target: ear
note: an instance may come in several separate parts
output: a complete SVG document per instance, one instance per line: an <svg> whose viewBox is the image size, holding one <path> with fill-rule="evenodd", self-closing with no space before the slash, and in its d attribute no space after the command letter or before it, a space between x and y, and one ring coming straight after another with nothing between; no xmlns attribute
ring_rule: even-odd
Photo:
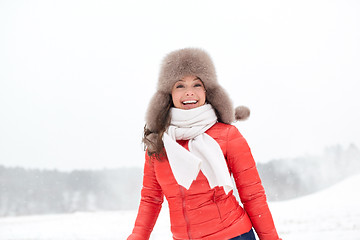
<svg viewBox="0 0 360 240"><path fill-rule="evenodd" d="M244 106L239 106L235 108L235 120L239 121L240 120L246 120L250 115L250 109L248 107Z"/></svg>

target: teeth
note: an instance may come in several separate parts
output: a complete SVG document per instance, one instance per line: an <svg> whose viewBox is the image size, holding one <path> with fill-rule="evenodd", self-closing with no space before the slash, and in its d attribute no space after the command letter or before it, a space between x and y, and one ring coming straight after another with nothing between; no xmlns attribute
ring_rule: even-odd
<svg viewBox="0 0 360 240"><path fill-rule="evenodd" d="M193 104L198 102L194 100L190 100L188 101L184 101L183 104Z"/></svg>

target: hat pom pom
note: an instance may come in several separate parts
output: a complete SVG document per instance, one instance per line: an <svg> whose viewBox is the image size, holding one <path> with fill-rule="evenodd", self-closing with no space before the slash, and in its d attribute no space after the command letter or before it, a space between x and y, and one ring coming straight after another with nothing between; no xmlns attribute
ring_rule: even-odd
<svg viewBox="0 0 360 240"><path fill-rule="evenodd" d="M239 121L240 120L246 120L250 115L250 109L248 107L244 106L239 106L235 108L235 120Z"/></svg>

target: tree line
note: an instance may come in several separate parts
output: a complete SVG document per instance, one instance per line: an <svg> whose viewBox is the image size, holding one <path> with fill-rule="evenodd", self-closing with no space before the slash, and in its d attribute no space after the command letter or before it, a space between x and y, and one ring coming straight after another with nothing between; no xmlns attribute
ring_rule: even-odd
<svg viewBox="0 0 360 240"><path fill-rule="evenodd" d="M7 216L56 213L66 213L78 211L103 211L136 209L139 203L143 172L142 168L127 168L98 170L94 171L86 170L77 170L69 172L53 170L26 169L19 167L10 167L0 166L0 216ZM276 201L299 197L327 187L351 175L360 173L360 152L354 144L345 149L340 146L328 147L322 156L307 156L290 159L280 159L257 164L258 169L269 200Z"/></svg>
<svg viewBox="0 0 360 240"><path fill-rule="evenodd" d="M26 169L18 167L11 168L0 166L0 216L27 215L32 214L65 213L77 211L119 210L136 208L138 202L140 189L142 181L142 170L139 168L126 168L107 170L89 171L91 170L79 170L68 172L63 172L56 170L48 170Z"/></svg>
<svg viewBox="0 0 360 240"><path fill-rule="evenodd" d="M302 196L307 195L328 187L344 179L349 176L360 173L360 150L352 143L347 149L339 145L329 147L325 149L323 154L319 156L306 156L289 159L279 159L268 162L269 163L258 164L258 170L260 175L269 200L274 201L285 200Z"/></svg>

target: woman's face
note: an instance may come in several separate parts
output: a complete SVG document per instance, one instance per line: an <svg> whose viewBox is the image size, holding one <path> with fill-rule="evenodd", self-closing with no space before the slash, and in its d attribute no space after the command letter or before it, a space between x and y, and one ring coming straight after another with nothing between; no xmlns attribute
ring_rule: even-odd
<svg viewBox="0 0 360 240"><path fill-rule="evenodd" d="M178 108L187 110L188 109L192 109L204 105L206 100L206 94L205 87L202 81L198 77L194 76L187 76L180 80L175 83L172 89L172 100L175 107Z"/></svg>

